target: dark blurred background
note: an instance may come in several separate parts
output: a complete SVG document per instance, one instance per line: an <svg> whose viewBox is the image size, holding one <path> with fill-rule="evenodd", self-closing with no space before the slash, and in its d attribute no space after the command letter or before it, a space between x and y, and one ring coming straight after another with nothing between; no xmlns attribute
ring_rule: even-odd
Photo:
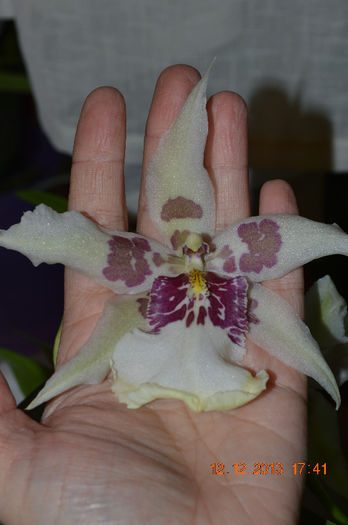
<svg viewBox="0 0 348 525"><path fill-rule="evenodd" d="M19 48L14 22L2 22L0 26L0 113L1 117L0 140L0 227L4 229L19 221L23 212L35 206L17 195L22 190L32 190L50 192L66 198L68 193L69 173L71 160L69 156L57 152L50 144L39 125L28 79ZM27 259L18 253L0 248L0 285L1 289L0 346L28 354L37 353L43 343L52 344L62 316L63 300L63 268L59 265L49 266L43 263L36 270Z"/></svg>

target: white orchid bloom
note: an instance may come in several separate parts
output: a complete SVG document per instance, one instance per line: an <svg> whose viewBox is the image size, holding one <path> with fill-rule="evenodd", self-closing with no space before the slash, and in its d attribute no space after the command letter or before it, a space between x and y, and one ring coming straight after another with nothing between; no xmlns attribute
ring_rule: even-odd
<svg viewBox="0 0 348 525"><path fill-rule="evenodd" d="M23 252L36 265L42 262L61 263L81 272L119 294L106 305L104 313L91 337L78 354L56 371L33 402L30 409L75 385L102 382L112 368L114 375L113 390L120 401L135 409L157 398L179 398L195 411L226 410L243 405L259 395L266 387L268 375L263 369L254 376L241 366L247 337L290 366L314 378L329 392L338 407L340 402L339 390L333 375L308 329L286 301L261 285L262 281L277 278L315 258L336 253L348 255L348 236L336 226L317 223L297 216L277 215L251 217L230 226L215 236L215 198L213 185L203 165L204 150L208 129L205 96L208 72L192 91L173 125L160 142L147 174L146 195L151 219L167 246L134 233L108 231L75 211L59 214L43 205L23 215L21 222L0 233L0 245Z"/></svg>

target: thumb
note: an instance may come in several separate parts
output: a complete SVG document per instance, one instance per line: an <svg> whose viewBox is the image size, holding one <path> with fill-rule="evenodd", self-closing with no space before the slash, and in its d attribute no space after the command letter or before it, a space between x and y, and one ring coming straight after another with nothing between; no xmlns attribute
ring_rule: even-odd
<svg viewBox="0 0 348 525"><path fill-rule="evenodd" d="M16 402L14 397L11 392L4 375L0 371L0 523L19 523L18 518L19 501L25 497L24 489L29 479L28 465L31 465L31 453L34 447L34 441L39 425L21 411L16 409Z"/></svg>

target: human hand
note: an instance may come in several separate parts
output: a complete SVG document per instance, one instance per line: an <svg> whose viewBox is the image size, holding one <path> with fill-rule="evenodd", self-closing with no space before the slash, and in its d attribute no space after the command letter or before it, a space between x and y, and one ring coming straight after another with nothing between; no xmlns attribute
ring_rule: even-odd
<svg viewBox="0 0 348 525"><path fill-rule="evenodd" d="M118 403L107 379L102 385L82 386L64 393L48 404L40 425L15 408L15 403L3 378L0 383L0 518L6 525L61 523L109 524L122 523L228 523L249 524L254 519L268 523L293 523L297 514L301 490L301 479L293 475L289 465L303 459L305 454L305 377L249 343L244 365L252 371L269 370L272 374L267 390L251 403L229 412L192 413L180 400L157 400L137 410L130 410ZM122 96L112 88L100 88L89 96L82 111L75 142L69 202L69 208L82 211L103 226L120 231L127 227L123 177L125 134L125 110ZM209 128L205 162L216 186L218 230L249 215L246 108L242 100L235 94L224 92L212 97L208 104ZM66 286L64 320L58 366L73 356L89 337L111 292L71 270L66 270ZM195 70L186 66L174 66L164 71L158 81L147 125L144 158L144 173L163 133L174 119L199 76ZM290 189L284 182L274 181L264 186L260 199L260 213L296 213L296 202ZM298 270L280 279L267 283L301 313L303 295L301 274ZM282 463L284 472L264 475L235 473L233 464L243 463L251 473L255 463ZM140 202L138 232L149 237L157 238L147 213L143 191ZM225 463L225 475L213 474L210 464Z"/></svg>

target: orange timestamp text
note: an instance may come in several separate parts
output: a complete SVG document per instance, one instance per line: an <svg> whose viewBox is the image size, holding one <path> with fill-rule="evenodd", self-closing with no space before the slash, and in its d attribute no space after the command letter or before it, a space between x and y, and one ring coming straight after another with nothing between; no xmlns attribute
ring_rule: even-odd
<svg viewBox="0 0 348 525"><path fill-rule="evenodd" d="M245 463L234 463L228 468L224 463L221 462L215 463L210 464L211 474L215 476L228 474L243 475L271 475L280 476L285 472L285 468L281 462L257 462L249 466ZM290 470L294 476L300 476L306 474L327 475L327 464L318 462L311 464L304 462L295 462L290 465Z"/></svg>

